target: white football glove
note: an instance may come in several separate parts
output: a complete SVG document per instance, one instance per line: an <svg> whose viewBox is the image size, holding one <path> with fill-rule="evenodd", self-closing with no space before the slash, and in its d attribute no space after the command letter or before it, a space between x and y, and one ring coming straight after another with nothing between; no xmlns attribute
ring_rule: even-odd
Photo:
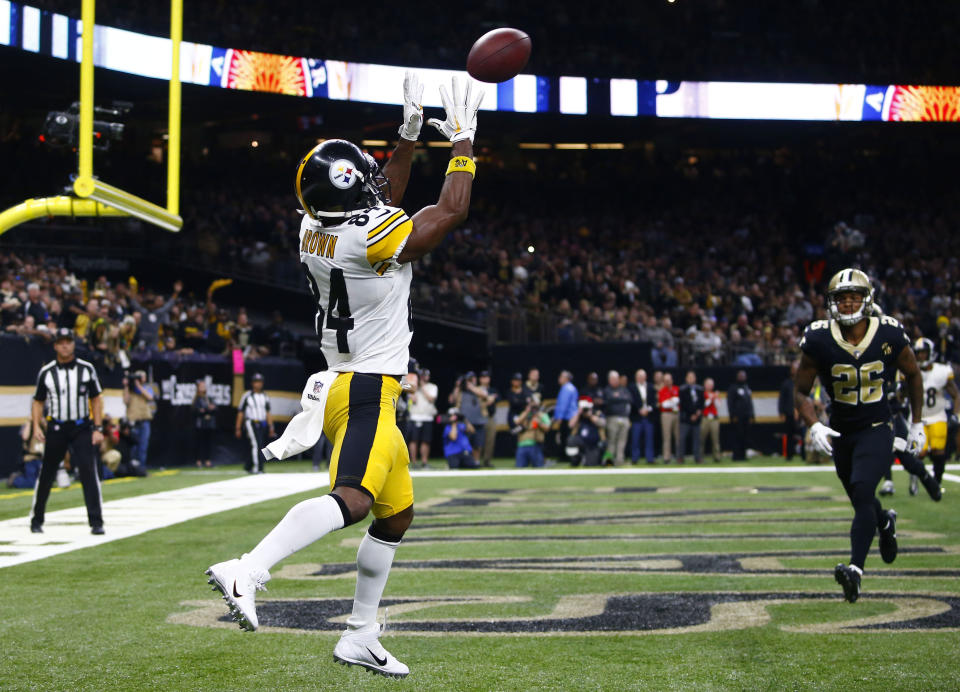
<svg viewBox="0 0 960 692"><path fill-rule="evenodd" d="M907 448L910 453L914 455L918 455L922 451L926 444L926 439L923 422L916 422L910 424L909 432L907 438Z"/></svg>
<svg viewBox="0 0 960 692"><path fill-rule="evenodd" d="M840 437L840 433L817 421L811 426L810 431L811 444L816 451L822 454L833 455L831 437Z"/></svg>
<svg viewBox="0 0 960 692"><path fill-rule="evenodd" d="M477 114L485 93L481 91L477 98L471 103L472 82L468 81L463 99L461 100L458 80L455 75L452 79L452 100L442 84L439 88L441 101L446 113L446 120L442 121L432 118L426 121L452 142L468 139L473 142L477 125Z"/></svg>
<svg viewBox="0 0 960 692"><path fill-rule="evenodd" d="M422 99L424 88L416 74L411 71L406 71L403 84L403 123L398 130L401 138L416 142L419 137L423 121L423 112Z"/></svg>

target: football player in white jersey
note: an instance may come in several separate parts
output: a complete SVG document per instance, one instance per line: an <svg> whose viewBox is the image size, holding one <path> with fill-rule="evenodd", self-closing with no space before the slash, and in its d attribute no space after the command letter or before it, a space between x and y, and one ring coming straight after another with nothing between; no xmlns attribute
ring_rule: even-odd
<svg viewBox="0 0 960 692"><path fill-rule="evenodd" d="M933 465L933 474L938 484L942 482L946 460L946 447L948 423L945 395L949 395L956 406L960 393L955 382L953 368L946 364L935 362L933 342L927 338L918 338L914 345L914 349L923 379L923 403L921 419L925 429L927 444L921 454L921 458L928 453Z"/></svg>
<svg viewBox="0 0 960 692"><path fill-rule="evenodd" d="M374 518L360 545L357 558L358 573L354 605L345 631L334 650L334 659L342 664L359 665L389 677L405 677L410 670L380 645L377 610L397 546L413 519L413 493L407 446L396 424L396 405L401 392L401 377L407 373L412 325L410 310L411 262L431 251L467 216L475 170L472 147L482 93L472 99L469 81L462 95L455 76L451 94L439 87L446 118L427 121L452 143L452 153L438 202L409 217L398 204L406 187L412 154L423 120L422 87L414 74L408 72L404 81L404 118L399 143L382 176L373 160L346 140L328 140L314 147L300 162L296 177L296 193L305 213L300 232L300 259L317 307L315 324L330 378L324 409L323 431L334 444L330 462L331 493L296 505L256 547L241 558L213 565L207 572L214 588L220 591L242 629L255 630L258 626L254 594L270 578L268 570L276 563L332 531L360 521L372 511Z"/></svg>

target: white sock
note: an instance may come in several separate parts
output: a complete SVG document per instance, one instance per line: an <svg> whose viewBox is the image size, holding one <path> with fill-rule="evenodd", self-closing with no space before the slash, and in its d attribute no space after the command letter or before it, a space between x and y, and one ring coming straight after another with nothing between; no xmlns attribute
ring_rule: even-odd
<svg viewBox="0 0 960 692"><path fill-rule="evenodd" d="M390 543L373 537L365 533L358 550L357 559L358 574L352 614L347 621L349 629L360 629L376 623L377 612L396 550L400 542Z"/></svg>
<svg viewBox="0 0 960 692"><path fill-rule="evenodd" d="M242 558L255 566L268 570L275 564L331 532L344 527L344 518L339 504L330 494L317 498L312 498L295 505L266 537L251 551Z"/></svg>
<svg viewBox="0 0 960 692"><path fill-rule="evenodd" d="M849 567L860 575L862 576L863 572L863 570L855 565L851 564L850 563Z"/></svg>

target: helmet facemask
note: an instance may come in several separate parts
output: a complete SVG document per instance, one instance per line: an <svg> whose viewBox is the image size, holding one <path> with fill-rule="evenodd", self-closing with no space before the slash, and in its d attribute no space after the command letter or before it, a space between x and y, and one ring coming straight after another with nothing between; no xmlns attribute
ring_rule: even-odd
<svg viewBox="0 0 960 692"><path fill-rule="evenodd" d="M830 317L843 326L853 326L872 314L873 306L874 290L868 276L862 271L855 269L844 269L835 274L829 283L827 295L827 306ZM847 293L857 293L863 298L859 309L852 313L847 314L840 311L839 302L841 296Z"/></svg>
<svg viewBox="0 0 960 692"><path fill-rule="evenodd" d="M365 152L364 157L368 165L368 172L364 177L363 181L364 187L364 198L370 207L389 204L391 200L391 195L390 182L383 173L381 168L375 159Z"/></svg>

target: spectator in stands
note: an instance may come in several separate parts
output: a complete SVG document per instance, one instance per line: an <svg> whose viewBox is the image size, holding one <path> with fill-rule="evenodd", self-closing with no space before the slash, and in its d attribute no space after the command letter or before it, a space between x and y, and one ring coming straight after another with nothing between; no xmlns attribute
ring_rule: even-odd
<svg viewBox="0 0 960 692"><path fill-rule="evenodd" d="M662 386L658 392L658 400L662 434L662 451L664 463L669 463L672 459L672 442L678 438L679 390L673 383L673 379L671 373L664 373Z"/></svg>
<svg viewBox="0 0 960 692"><path fill-rule="evenodd" d="M196 392L192 404L192 411L194 415L195 449L195 458L197 467L212 467L211 449L213 435L217 426L215 414L217 409L216 405L207 393L207 385L206 380L202 379L196 382Z"/></svg>
<svg viewBox="0 0 960 692"><path fill-rule="evenodd" d="M715 389L714 379L709 377L704 380L704 406L700 433L701 439L701 454L705 453L707 439L711 440L711 449L714 462L719 462L721 450L720 443L720 425L717 404L720 395Z"/></svg>
<svg viewBox="0 0 960 692"><path fill-rule="evenodd" d="M22 303L18 296L13 283L10 279L4 279L0 284L0 325L4 329L19 324L22 318Z"/></svg>
<svg viewBox="0 0 960 692"><path fill-rule="evenodd" d="M555 447L559 456L564 455L571 429L571 421L578 411L577 402L579 394L577 388L573 383L573 374L567 370L563 370L558 377L559 390L554 410L553 421L551 425L555 439Z"/></svg>
<svg viewBox="0 0 960 692"><path fill-rule="evenodd" d="M437 415L436 401L438 394L438 386L430 381L431 374L429 369L422 368L416 378L411 378L411 389L407 394L407 406L408 422L406 439L408 443L411 462L413 468L427 468L429 456L433 433L433 422Z"/></svg>
<svg viewBox="0 0 960 692"><path fill-rule="evenodd" d="M266 330L265 340L271 355L294 356L295 349L296 339L284 323L283 315L278 309L272 313L270 326Z"/></svg>
<svg viewBox="0 0 960 692"><path fill-rule="evenodd" d="M623 465L626 445L630 431L630 411L633 401L629 391L626 386L621 386L619 373L612 369L608 374L607 387L604 388L602 396L604 416L606 420L606 429L607 451L616 467Z"/></svg>
<svg viewBox="0 0 960 692"><path fill-rule="evenodd" d="M133 465L141 467L144 471L148 470L148 451L151 434L151 423L153 416L155 396L152 386L148 384L145 371L138 370L123 378L123 400L126 407L126 420L130 423L136 443L131 452Z"/></svg>
<svg viewBox="0 0 960 692"><path fill-rule="evenodd" d="M722 351L723 343L721 338L714 329L711 321L705 320L693 337L692 344L697 363L705 365L713 365L722 363L722 359L723 355Z"/></svg>
<svg viewBox="0 0 960 692"><path fill-rule="evenodd" d="M688 440L696 463L701 464L703 460L701 446L701 421L705 404L704 389L697 382L696 373L691 370L686 373L684 385L678 389L679 397L678 453L676 458L681 465L687 449Z"/></svg>
<svg viewBox="0 0 960 692"><path fill-rule="evenodd" d="M33 316L35 325L45 324L49 318L47 306L41 296L40 287L38 283L33 282L27 285L27 299L23 306L23 317Z"/></svg>
<svg viewBox="0 0 960 692"><path fill-rule="evenodd" d="M651 359L654 366L660 368L675 368L678 364L678 355L671 342L657 342L651 352Z"/></svg>
<svg viewBox="0 0 960 692"><path fill-rule="evenodd" d="M550 426L550 416L541 408L538 398L531 396L527 405L517 418L517 424L520 429L517 437L516 466L520 468L529 466L536 467L543 467L545 463L542 447L546 434Z"/></svg>
<svg viewBox="0 0 960 692"><path fill-rule="evenodd" d="M156 352L159 347L159 333L162 325L168 324L167 317L179 297L183 287L182 282L178 280L174 283L172 296L165 303L162 296L158 295L154 298L152 307L148 308L139 303L134 295L130 295L128 299L132 308L141 313L142 317L140 322L139 341L138 346L148 351Z"/></svg>
<svg viewBox="0 0 960 692"><path fill-rule="evenodd" d="M647 464L654 464L654 421L657 404L657 392L652 383L648 381L646 372L643 368L636 370L634 382L627 388L632 398L630 420L631 424L630 437L631 460L633 464L637 464L641 454L641 444Z"/></svg>
<svg viewBox="0 0 960 692"><path fill-rule="evenodd" d="M747 382L747 375L745 370L739 370L736 377L736 381L730 388L727 395L727 401L728 411L733 429L733 453L732 458L735 462L746 460L746 452L749 433L749 426L753 423L755 416L751 390Z"/></svg>
<svg viewBox="0 0 960 692"><path fill-rule="evenodd" d="M477 468L477 464L473 458L469 436L474 431L470 424L462 419L460 412L457 408L453 407L447 411L447 419L444 429L443 437L444 443L444 455L447 461L449 469L468 469Z"/></svg>

